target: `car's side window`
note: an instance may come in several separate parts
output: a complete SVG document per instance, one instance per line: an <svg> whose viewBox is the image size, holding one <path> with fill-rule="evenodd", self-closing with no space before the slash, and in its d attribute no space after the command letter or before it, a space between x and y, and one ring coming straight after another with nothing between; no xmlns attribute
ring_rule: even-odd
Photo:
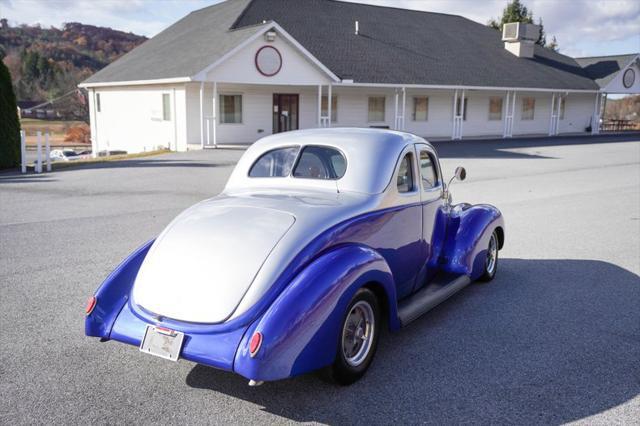
<svg viewBox="0 0 640 426"><path fill-rule="evenodd" d="M424 150L420 152L420 171L423 189L427 190L438 187L439 183L437 171L434 160L428 151Z"/></svg>
<svg viewBox="0 0 640 426"><path fill-rule="evenodd" d="M286 148L274 149L263 154L253 165L250 170L249 175L251 177L284 177L289 176L298 152L299 147L288 147Z"/></svg>
<svg viewBox="0 0 640 426"><path fill-rule="evenodd" d="M411 153L407 153L402 160L400 164L397 180L397 186L398 192L403 193L411 192L414 188L413 171L412 163L413 157Z"/></svg>

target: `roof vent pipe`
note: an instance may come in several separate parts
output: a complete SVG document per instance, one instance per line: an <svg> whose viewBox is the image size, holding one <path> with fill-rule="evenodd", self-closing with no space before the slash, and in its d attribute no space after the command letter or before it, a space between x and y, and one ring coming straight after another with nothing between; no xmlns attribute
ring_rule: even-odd
<svg viewBox="0 0 640 426"><path fill-rule="evenodd" d="M359 35L359 21L356 20L355 23L355 35Z"/></svg>

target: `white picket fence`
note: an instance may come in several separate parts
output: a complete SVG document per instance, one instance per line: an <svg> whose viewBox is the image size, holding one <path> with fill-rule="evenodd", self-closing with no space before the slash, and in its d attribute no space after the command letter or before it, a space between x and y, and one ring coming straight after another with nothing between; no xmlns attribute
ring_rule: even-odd
<svg viewBox="0 0 640 426"><path fill-rule="evenodd" d="M43 136L42 131L37 131L36 134L37 141L36 150L36 160L34 164L34 171L37 173L42 173L43 169L43 154L42 150L43 146L43 137L44 135L44 160L46 163L46 171L49 172L52 170L50 154L51 151L50 146L50 133L46 132ZM21 173L27 173L27 160L26 137L26 133L23 129L20 133L21 139Z"/></svg>

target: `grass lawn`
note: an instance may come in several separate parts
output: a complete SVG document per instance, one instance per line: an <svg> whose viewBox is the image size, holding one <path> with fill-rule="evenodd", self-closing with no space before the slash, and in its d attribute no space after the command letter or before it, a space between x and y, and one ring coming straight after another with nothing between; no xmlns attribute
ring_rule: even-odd
<svg viewBox="0 0 640 426"><path fill-rule="evenodd" d="M169 153L172 151L164 149L163 150L159 150L130 154L122 154L85 159L86 160L67 161L69 162L59 161L52 162L52 170L56 170L70 168L91 164L103 163L131 159L154 156ZM33 171L35 167L35 162L27 164L28 170ZM43 170L46 169L46 161L43 161Z"/></svg>
<svg viewBox="0 0 640 426"><path fill-rule="evenodd" d="M60 121L44 120L28 118L24 118L20 120L22 130L26 131L26 141L27 145L37 145L37 139L36 132L40 130L43 134L49 131L51 145L61 146L65 145L72 146L78 146L79 142L64 142L64 137L68 129L72 127L81 125L86 123L79 121ZM44 144L44 135L42 144Z"/></svg>

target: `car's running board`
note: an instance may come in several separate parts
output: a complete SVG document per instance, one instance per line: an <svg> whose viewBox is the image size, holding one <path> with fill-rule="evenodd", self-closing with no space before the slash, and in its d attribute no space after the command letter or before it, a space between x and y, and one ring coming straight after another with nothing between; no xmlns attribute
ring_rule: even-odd
<svg viewBox="0 0 640 426"><path fill-rule="evenodd" d="M400 302L398 309L398 316L403 327L418 318L468 285L471 281L469 277L465 275L437 274L429 284L410 297Z"/></svg>

